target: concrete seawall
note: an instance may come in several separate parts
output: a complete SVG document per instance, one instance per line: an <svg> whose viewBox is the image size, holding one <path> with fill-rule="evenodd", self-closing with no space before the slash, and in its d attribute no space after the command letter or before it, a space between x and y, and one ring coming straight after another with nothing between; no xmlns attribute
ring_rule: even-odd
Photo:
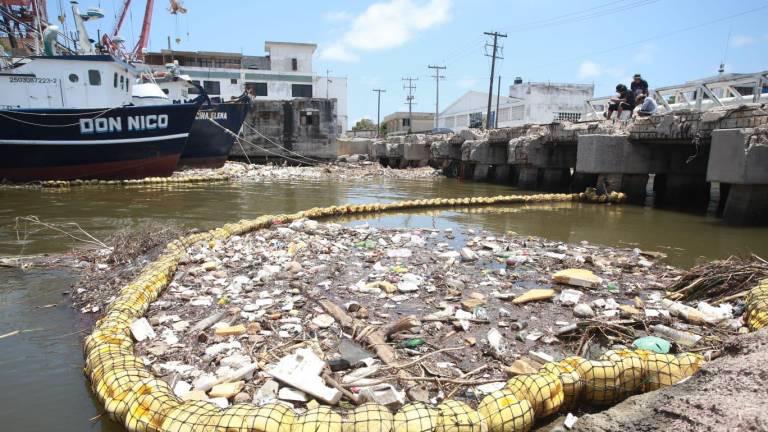
<svg viewBox="0 0 768 432"><path fill-rule="evenodd" d="M453 134L392 136L385 138L348 138L321 131L330 129L331 115L311 125L298 123L270 133L281 138L279 144L252 133L245 138L272 151L246 150L249 156L277 157L283 154L306 163L302 156L314 159L333 160L340 156L359 154L393 169L430 165L441 170L448 176L477 181L489 181L540 191L581 191L592 185L602 191L622 191L628 194L630 201L704 210L708 209L728 223L768 225L768 111L762 104L746 104L738 107L724 107L705 111L685 110L622 122L595 121L532 124L511 128L485 130L469 129ZM314 108L323 113L322 100L307 100L300 106L295 104L267 107L268 114L258 110L251 113L246 123L258 130L270 116L301 119Z"/></svg>

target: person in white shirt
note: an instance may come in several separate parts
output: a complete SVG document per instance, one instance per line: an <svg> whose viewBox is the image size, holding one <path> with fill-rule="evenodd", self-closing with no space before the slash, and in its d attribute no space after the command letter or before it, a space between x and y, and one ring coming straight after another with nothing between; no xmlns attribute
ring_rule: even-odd
<svg viewBox="0 0 768 432"><path fill-rule="evenodd" d="M657 108L657 104L654 99L643 94L637 96L636 101L637 105L639 108L635 114L639 117L646 117L655 114Z"/></svg>

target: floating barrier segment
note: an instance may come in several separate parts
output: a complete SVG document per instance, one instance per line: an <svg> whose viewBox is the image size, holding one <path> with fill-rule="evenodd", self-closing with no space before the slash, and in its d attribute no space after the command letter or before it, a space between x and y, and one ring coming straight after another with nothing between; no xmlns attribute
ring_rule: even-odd
<svg viewBox="0 0 768 432"><path fill-rule="evenodd" d="M759 281L757 286L750 291L746 299L746 319L748 327L751 331L756 331L766 327L768 327L768 278Z"/></svg>
<svg viewBox="0 0 768 432"><path fill-rule="evenodd" d="M138 276L121 290L85 341L85 372L91 382L92 389L110 417L132 432L489 432L530 431L536 420L571 410L580 403L611 405L630 395L672 385L694 374L705 361L699 354L661 354L639 350L607 351L599 361L570 356L558 362L547 363L536 373L517 376L509 380L504 388L487 395L473 408L459 400L447 400L435 406L419 402L408 403L393 414L384 406L368 403L346 411L323 406L301 412L279 402L257 406L253 404L236 404L224 409L206 401L189 401L178 398L167 383L155 377L133 352L134 343L130 335L130 323L141 317L169 284L186 249L197 242L224 241L231 237L304 218L323 218L352 214L370 214L411 209L442 208L539 202L585 201L590 202L623 202L626 197L619 193L601 197L589 192L580 194L553 194L414 200L382 204L345 205L311 209L288 215L268 215L225 225L207 232L192 234L170 242L158 258L146 266Z"/></svg>
<svg viewBox="0 0 768 432"><path fill-rule="evenodd" d="M124 180L58 180L44 181L39 184L43 188L67 188L85 186L134 186L187 184L210 183L229 182L232 178L227 175L211 175L207 176L191 176L169 177L150 177L142 179Z"/></svg>

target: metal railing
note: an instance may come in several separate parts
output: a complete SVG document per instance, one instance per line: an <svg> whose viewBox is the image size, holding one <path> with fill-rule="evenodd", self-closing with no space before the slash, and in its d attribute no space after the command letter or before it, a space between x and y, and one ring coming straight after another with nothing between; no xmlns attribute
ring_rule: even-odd
<svg viewBox="0 0 768 432"><path fill-rule="evenodd" d="M728 74L692 81L682 84L662 87L651 89L649 93L659 105L659 113L687 110L704 111L718 107L751 103L758 103L768 101L768 70L756 73L746 74ZM612 96L590 98L586 102L588 117L599 118L608 108Z"/></svg>

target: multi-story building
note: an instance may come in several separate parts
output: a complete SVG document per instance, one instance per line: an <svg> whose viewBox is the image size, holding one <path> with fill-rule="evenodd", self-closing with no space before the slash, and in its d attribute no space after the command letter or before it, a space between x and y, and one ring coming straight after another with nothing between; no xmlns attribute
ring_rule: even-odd
<svg viewBox="0 0 768 432"><path fill-rule="evenodd" d="M518 77L509 90L509 96L498 97L498 127L512 127L532 123L548 123L554 121L578 121L585 112L587 100L594 96L594 84L566 84L543 82L538 83L532 82L525 83ZM439 114L439 127L457 131L468 128L486 127L488 93L468 91ZM492 126L496 124L497 99L494 95L492 99Z"/></svg>
<svg viewBox="0 0 768 432"><path fill-rule="evenodd" d="M339 134L347 129L347 79L343 77L331 77L313 72L313 55L318 45L306 43L278 42L267 41L264 48L266 56L253 56L237 53L215 52L196 52L165 50L147 53L144 61L155 70L162 71L170 64L178 63L180 74L187 75L194 81L202 86L214 101L224 101L236 98L246 92L258 100L290 100L302 98L331 99L336 101L336 133Z"/></svg>
<svg viewBox="0 0 768 432"><path fill-rule="evenodd" d="M386 133L406 133L410 131L413 133L421 133L429 131L434 128L434 113L424 112L413 112L409 114L409 112L394 112L384 117L382 124L386 126Z"/></svg>

